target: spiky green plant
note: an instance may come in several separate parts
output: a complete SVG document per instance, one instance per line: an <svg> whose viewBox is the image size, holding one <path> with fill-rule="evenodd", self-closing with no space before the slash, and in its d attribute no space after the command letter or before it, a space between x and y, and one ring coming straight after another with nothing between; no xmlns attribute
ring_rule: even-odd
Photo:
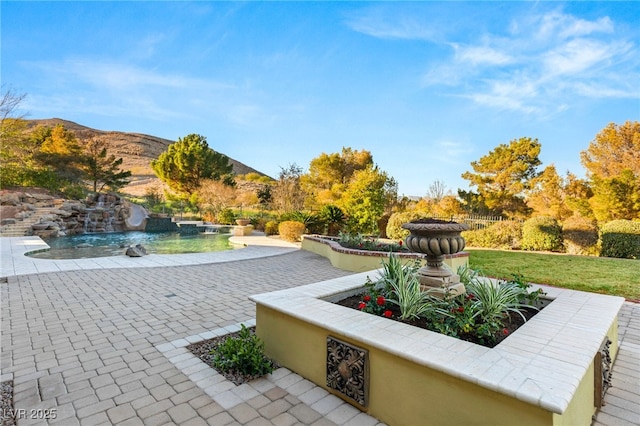
<svg viewBox="0 0 640 426"><path fill-rule="evenodd" d="M403 265L398 256L390 255L388 261L383 263L380 281L386 290L388 295L388 300L399 307L401 314L400 319L403 320L422 316L432 308L430 296L421 289L419 280L417 274L417 263L412 263L407 265Z"/></svg>
<svg viewBox="0 0 640 426"><path fill-rule="evenodd" d="M495 283L487 279L481 279L477 278L470 281L466 286L467 292L472 294L474 298L473 306L477 313L484 322L489 323L502 320L511 312L518 314L526 321L523 310L532 306L524 304L520 302L522 291L515 286L509 285L503 285L500 283Z"/></svg>

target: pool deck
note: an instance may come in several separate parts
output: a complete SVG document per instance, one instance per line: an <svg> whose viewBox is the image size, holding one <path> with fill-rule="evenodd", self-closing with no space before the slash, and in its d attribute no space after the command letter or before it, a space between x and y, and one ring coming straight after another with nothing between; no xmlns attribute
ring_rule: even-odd
<svg viewBox="0 0 640 426"><path fill-rule="evenodd" d="M25 256L25 253L45 250L50 247L39 237L0 237L0 277L77 270L117 268L130 268L198 265L202 264L243 260L283 254L299 248L299 244L290 243L285 241L257 234L249 236L234 236L230 238L230 242L239 249L218 252L165 255L152 254L139 258L129 257L124 254L117 256L82 259L62 259L58 260L40 259Z"/></svg>
<svg viewBox="0 0 640 426"><path fill-rule="evenodd" d="M24 257L26 251L43 248L41 239L28 237L0 238L2 312L1 381L13 380L15 410L28 415L33 410L55 409L56 418L44 423L70 425L76 424L285 425L377 425L381 423L287 369L280 368L266 378L236 387L185 351L183 345L237 330L240 324L255 325L255 306L247 297L251 295L320 281L352 274L332 267L326 259L299 249L297 245L258 235L246 237L233 237L235 243L245 248L215 253L172 255L150 255L139 258L118 257L72 260L47 260ZM613 384L593 425L640 425L640 305L626 302L619 315L620 351L613 370ZM41 419L22 419L18 424L43 424Z"/></svg>

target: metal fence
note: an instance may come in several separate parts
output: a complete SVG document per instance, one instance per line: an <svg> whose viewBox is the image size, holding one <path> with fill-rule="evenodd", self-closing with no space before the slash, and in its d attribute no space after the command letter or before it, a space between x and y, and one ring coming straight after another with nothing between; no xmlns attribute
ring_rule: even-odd
<svg viewBox="0 0 640 426"><path fill-rule="evenodd" d="M506 220L510 220L499 216L491 216L469 215L459 215L455 216L429 216L435 219L452 221L469 225L471 230L483 229L495 223L500 222Z"/></svg>

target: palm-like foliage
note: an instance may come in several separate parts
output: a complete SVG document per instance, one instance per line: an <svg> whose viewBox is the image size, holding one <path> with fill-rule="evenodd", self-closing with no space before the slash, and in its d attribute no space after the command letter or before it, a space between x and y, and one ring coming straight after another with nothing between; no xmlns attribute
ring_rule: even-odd
<svg viewBox="0 0 640 426"><path fill-rule="evenodd" d="M466 286L467 292L473 294L474 298L473 307L476 312L476 316L480 316L483 321L488 323L504 319L511 312L516 313L526 320L522 309L532 307L520 302L522 290L516 286L505 283L495 283L488 280L475 277Z"/></svg>
<svg viewBox="0 0 640 426"><path fill-rule="evenodd" d="M432 299L427 293L422 291L418 277L416 273L417 269L417 264L403 265L397 256L391 255L388 262L383 262L383 268L380 281L384 286L387 292L389 301L399 307L401 312L400 320L405 320L422 316L433 308L433 304L427 303Z"/></svg>

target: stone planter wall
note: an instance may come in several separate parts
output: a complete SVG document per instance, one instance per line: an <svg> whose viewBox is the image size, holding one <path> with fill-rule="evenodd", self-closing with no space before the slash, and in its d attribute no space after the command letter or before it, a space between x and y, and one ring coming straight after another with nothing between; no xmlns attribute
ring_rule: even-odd
<svg viewBox="0 0 640 426"><path fill-rule="evenodd" d="M312 235L303 235L301 248L328 258L333 266L345 270L355 272L362 272L380 268L382 261L389 256L389 252L380 252L364 250L351 249L343 247L338 243L328 238ZM459 266L468 266L469 253L463 252L453 255L445 256L445 263L455 272ZM416 259L421 259L425 256L415 253L394 253L404 262L410 262Z"/></svg>
<svg viewBox="0 0 640 426"><path fill-rule="evenodd" d="M257 333L265 343L265 351L279 363L339 396L387 424L400 425L424 424L561 425L590 424L596 404L595 358L605 337L611 340L610 355L613 360L617 352L617 314L623 302L622 298L554 288L543 288L554 301L531 320L494 348L488 348L337 305L326 300L361 290L367 274L361 273L328 281L250 297L257 305ZM368 351L368 403L362 407L327 386L327 340L330 336Z"/></svg>

